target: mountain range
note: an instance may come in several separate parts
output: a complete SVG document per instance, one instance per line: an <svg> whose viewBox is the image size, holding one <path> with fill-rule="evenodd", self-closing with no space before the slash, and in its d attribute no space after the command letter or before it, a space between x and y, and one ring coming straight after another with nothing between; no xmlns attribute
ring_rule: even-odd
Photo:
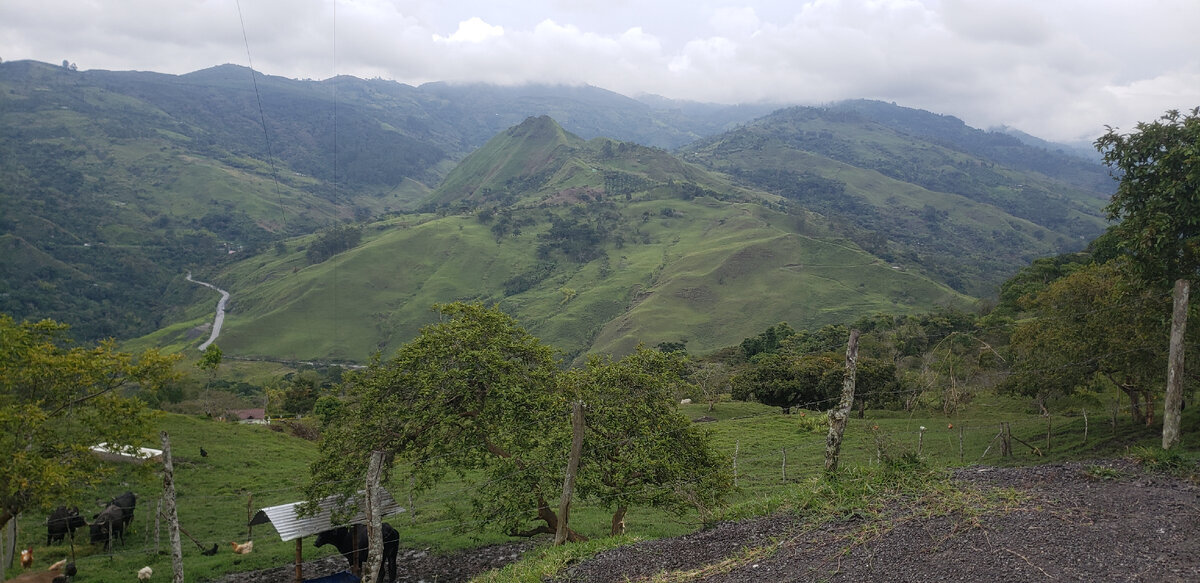
<svg viewBox="0 0 1200 583"><path fill-rule="evenodd" d="M848 322L865 314L968 306L1036 257L1079 249L1104 229L1103 208L1115 185L1097 162L1005 133L977 130L952 117L875 101L848 101L820 107L728 106L630 98L594 87L409 85L344 77L320 81L284 79L228 64L180 76L141 72L73 71L41 62L0 63L0 310L21 318L51 317L71 324L81 340L107 336L180 349L199 343L216 298L212 291L184 281L187 270L233 294L220 345L231 356L360 362L376 351L391 351L432 320L430 304L461 299L497 303L539 336L573 358L588 352L626 352L639 343L681 342L697 353L723 348L783 320L798 328Z"/></svg>

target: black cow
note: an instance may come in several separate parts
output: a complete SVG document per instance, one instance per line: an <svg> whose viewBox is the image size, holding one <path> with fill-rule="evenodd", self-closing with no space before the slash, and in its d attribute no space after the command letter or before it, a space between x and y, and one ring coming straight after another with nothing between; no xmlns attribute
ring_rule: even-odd
<svg viewBox="0 0 1200 583"><path fill-rule="evenodd" d="M86 521L79 513L78 507L59 506L50 515L47 520L47 546L57 541L61 542L68 534L73 541L77 528L87 525Z"/></svg>
<svg viewBox="0 0 1200 583"><path fill-rule="evenodd" d="M90 525L90 543L95 544L104 543L107 550L109 541L117 539L123 540L125 525L122 509L114 504L109 504L104 510L95 517Z"/></svg>
<svg viewBox="0 0 1200 583"><path fill-rule="evenodd" d="M318 533L313 545L319 547L329 544L333 544L347 560L351 568L361 574L369 553L369 542L367 526L361 524L353 526L356 537L352 537L349 527L339 527ZM397 558L399 547L399 533L392 527L384 522L382 526L383 542L383 561L381 566L386 567L389 573L388 581L395 581L397 576ZM376 583L382 581L382 567L376 579Z"/></svg>
<svg viewBox="0 0 1200 583"><path fill-rule="evenodd" d="M128 526L133 521L134 515L134 511L136 507L136 496L132 491L128 491L111 500L109 505L118 507L122 513L121 519L123 528Z"/></svg>

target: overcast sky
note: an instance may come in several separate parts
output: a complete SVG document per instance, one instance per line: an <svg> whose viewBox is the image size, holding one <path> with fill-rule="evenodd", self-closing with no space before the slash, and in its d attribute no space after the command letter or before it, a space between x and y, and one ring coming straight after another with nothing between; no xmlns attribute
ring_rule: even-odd
<svg viewBox="0 0 1200 583"><path fill-rule="evenodd" d="M1174 109L1187 110L1200 105L1200 0L448 0L239 0L215 0L0 0L0 59L32 59L56 64L67 58L80 68L184 73L226 63L249 65L266 74L321 80L339 74L390 79L416 85L428 81L537 82L589 84L632 96L644 93L701 101L818 104L846 98L872 98L957 116L977 128L1008 125L1054 141L1094 140L1109 124L1124 130Z"/></svg>

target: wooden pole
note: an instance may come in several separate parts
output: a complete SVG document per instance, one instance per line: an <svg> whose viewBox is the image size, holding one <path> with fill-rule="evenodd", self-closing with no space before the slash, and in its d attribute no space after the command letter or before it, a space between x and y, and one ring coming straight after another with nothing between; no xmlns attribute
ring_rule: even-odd
<svg viewBox="0 0 1200 583"><path fill-rule="evenodd" d="M173 578L173 583L184 583L184 579L182 553L173 476L173 464L168 433L163 430L160 434L163 450L163 477L165 509L168 525L168 530L171 547Z"/></svg>
<svg viewBox="0 0 1200 583"><path fill-rule="evenodd" d="M17 537L17 530L18 516L13 516L4 528L4 532L0 534L0 544L3 548L0 551L0 582L5 579L6 570L12 567Z"/></svg>
<svg viewBox="0 0 1200 583"><path fill-rule="evenodd" d="M295 543L294 566L294 583L303 583L302 564L303 561L302 556L302 538L297 538Z"/></svg>
<svg viewBox="0 0 1200 583"><path fill-rule="evenodd" d="M1046 444L1046 450L1049 451L1051 447L1052 439L1052 416L1047 414L1047 421Z"/></svg>
<svg viewBox="0 0 1200 583"><path fill-rule="evenodd" d="M582 451L582 445L585 429L583 407L583 403L578 401L573 405L572 420L572 428L573 434L572 445L567 467L559 509L559 518L554 542L555 546L561 545L567 540L569 527L568 522L571 502L576 475Z"/></svg>
<svg viewBox="0 0 1200 583"><path fill-rule="evenodd" d="M1184 355L1184 340L1187 318L1187 308L1190 285L1189 280L1181 278L1176 280L1173 292L1173 311L1169 345L1168 369L1166 393L1164 401L1164 411L1162 449L1171 449L1179 444L1183 393Z"/></svg>
<svg viewBox="0 0 1200 583"><path fill-rule="evenodd" d="M740 447L740 438L735 443L735 450L733 458L733 472L734 486L738 488L738 468L737 464Z"/></svg>
<svg viewBox="0 0 1200 583"><path fill-rule="evenodd" d="M160 551L161 517L162 513L162 500L161 496L157 502L154 527L155 547L155 555L158 555Z"/></svg>
<svg viewBox="0 0 1200 583"><path fill-rule="evenodd" d="M960 463L964 463L964 430L961 424L958 428L958 439L960 459Z"/></svg>
<svg viewBox="0 0 1200 583"><path fill-rule="evenodd" d="M253 526L251 523L253 519L253 495L252 493L248 495L247 508L247 540L252 540L252 532Z"/></svg>
<svg viewBox="0 0 1200 583"><path fill-rule="evenodd" d="M781 446L781 472L782 482L786 483L787 479L786 470L786 449Z"/></svg>
<svg viewBox="0 0 1200 583"><path fill-rule="evenodd" d="M365 512L368 523L368 556L367 565L362 580L368 582L373 582L379 579L379 575L383 562L383 543L381 507L382 503L381 490L381 477L383 465L384 451L373 451L370 460L366 477L365 506ZM351 526L351 533L356 530Z"/></svg>
<svg viewBox="0 0 1200 583"><path fill-rule="evenodd" d="M843 380L843 389L838 408L830 412L829 417L830 427L827 439L825 466L826 473L832 473L837 471L840 454L840 448L849 412L853 402L855 386L859 333L858 329L852 329L847 345L845 368Z"/></svg>
<svg viewBox="0 0 1200 583"><path fill-rule="evenodd" d="M1083 409L1082 411L1084 423L1084 429L1083 440L1085 444L1087 442L1088 434L1088 418L1086 409Z"/></svg>

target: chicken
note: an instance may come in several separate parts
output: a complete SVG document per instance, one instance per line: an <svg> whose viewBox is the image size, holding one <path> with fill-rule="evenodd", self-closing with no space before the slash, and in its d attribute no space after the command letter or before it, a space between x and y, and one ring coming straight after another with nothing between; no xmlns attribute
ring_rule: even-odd
<svg viewBox="0 0 1200 583"><path fill-rule="evenodd" d="M33 561L33 549L32 545L26 549L22 550L20 556L20 563L23 569L28 569L32 567Z"/></svg>
<svg viewBox="0 0 1200 583"><path fill-rule="evenodd" d="M152 567L145 566L137 572L137 577L139 581L148 581L151 577L153 573Z"/></svg>
<svg viewBox="0 0 1200 583"><path fill-rule="evenodd" d="M14 578L8 580L9 583L52 583L65 581L70 577L74 577L77 573L76 567L74 563L68 563L65 559L51 566L49 570L42 572L32 571L28 571Z"/></svg>
<svg viewBox="0 0 1200 583"><path fill-rule="evenodd" d="M231 542L232 547L235 554L249 554L253 549L253 541L249 541L240 544L236 542Z"/></svg>
<svg viewBox="0 0 1200 583"><path fill-rule="evenodd" d="M217 554L218 550L218 546L215 542L210 549L206 550L202 550L201 554L205 556L213 556Z"/></svg>

